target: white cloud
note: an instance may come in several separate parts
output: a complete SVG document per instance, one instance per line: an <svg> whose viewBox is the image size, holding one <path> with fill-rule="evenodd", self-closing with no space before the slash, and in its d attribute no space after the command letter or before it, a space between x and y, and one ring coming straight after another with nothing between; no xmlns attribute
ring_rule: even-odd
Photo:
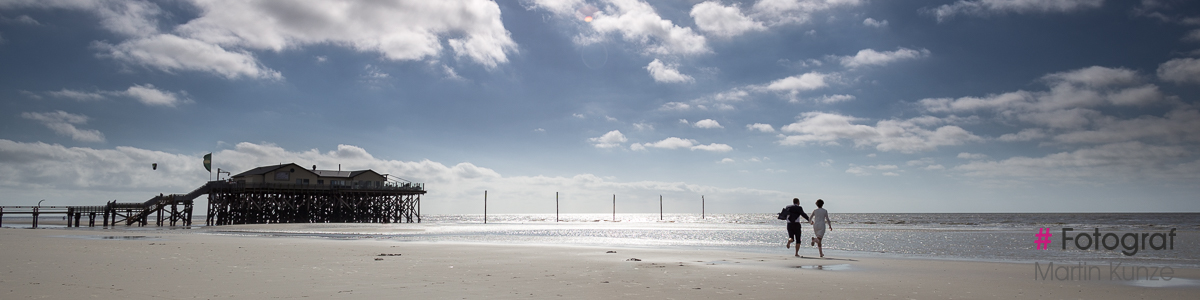
<svg viewBox="0 0 1200 300"><path fill-rule="evenodd" d="M757 123L753 123L755 124L748 124L746 125L747 129L752 131L755 130L763 132L775 132L775 129L769 124Z"/></svg>
<svg viewBox="0 0 1200 300"><path fill-rule="evenodd" d="M583 119L585 118L585 115L577 113L571 115L576 118Z"/></svg>
<svg viewBox="0 0 1200 300"><path fill-rule="evenodd" d="M853 69L866 66L883 65L898 61L926 57L930 56L930 51L926 49L915 50L901 47L894 51L889 51L879 52L872 49L862 49L853 56L846 56L837 58L843 66Z"/></svg>
<svg viewBox="0 0 1200 300"><path fill-rule="evenodd" d="M594 146L598 148L611 148L620 147L622 143L627 142L627 138L618 130L613 130L599 137L589 139L590 142L594 143Z"/></svg>
<svg viewBox="0 0 1200 300"><path fill-rule="evenodd" d="M659 109L668 111L672 110L677 111L683 111L688 110L692 107L689 104L681 102L669 102L662 105Z"/></svg>
<svg viewBox="0 0 1200 300"><path fill-rule="evenodd" d="M507 53L516 52L516 45L501 21L499 5L491 1L479 0L441 1L399 0L370 2L318 0L289 3L285 7L274 1L258 0L213 0L195 3L200 11L200 17L180 26L177 31L193 38L212 44L253 49L281 51L302 46L328 44L349 47L362 52L375 52L392 61L435 59L447 44L457 57L466 57L489 68L508 61Z"/></svg>
<svg viewBox="0 0 1200 300"><path fill-rule="evenodd" d="M1006 142L1018 142L1036 140L1045 138L1047 135L1044 130L1036 128L1028 128L1020 131L1020 132L1013 134L1014 133L1005 134L999 137L998 140Z"/></svg>
<svg viewBox="0 0 1200 300"><path fill-rule="evenodd" d="M1168 178L1194 180L1200 177L1194 168L1199 161L1192 160L1195 153L1182 146L1158 146L1135 142L1124 142L1104 145L1067 152L1062 152L1040 157L1028 157L1020 156L998 161L976 161L953 168L969 176L1003 178L1032 181L1046 180L1065 181L1085 179L1090 183L1095 183L1094 179L1111 179L1121 181L1140 179L1163 179Z"/></svg>
<svg viewBox="0 0 1200 300"><path fill-rule="evenodd" d="M133 98L144 104L154 106L161 106L174 107L179 104L184 103L190 103L191 100L174 92L158 90L151 84L145 85L134 85L127 89L123 94Z"/></svg>
<svg viewBox="0 0 1200 300"><path fill-rule="evenodd" d="M871 175L870 173L866 171L863 167L857 166L852 166L845 171L845 172L851 174L862 176Z"/></svg>
<svg viewBox="0 0 1200 300"><path fill-rule="evenodd" d="M79 10L94 13L100 20L101 26L108 31L128 36L143 36L153 34L158 31L155 19L164 13L156 4L147 1L137 0L109 0L79 1L61 0L57 1L29 0L11 0L0 2L0 8L23 8Z"/></svg>
<svg viewBox="0 0 1200 300"><path fill-rule="evenodd" d="M60 110L58 111L42 113L32 112L25 112L20 115L24 118L37 121L60 135L71 137L73 140L85 142L103 142L105 139L103 134L97 130L87 129L80 129L75 126L85 124L90 119L84 115L71 114Z"/></svg>
<svg viewBox="0 0 1200 300"><path fill-rule="evenodd" d="M684 139L676 137L671 137L652 143L645 143L641 145L648 147L658 148L665 149L671 149L688 148L692 147L697 143L696 140L688 139Z"/></svg>
<svg viewBox="0 0 1200 300"><path fill-rule="evenodd" d="M959 0L952 4L943 5L933 9L922 9L923 12L933 14L940 23L957 15L965 15L984 16L996 13L1016 13L1020 14L1035 13L1064 13L1093 8L1098 8L1103 5L1103 0L1056 0L1052 1L1042 0Z"/></svg>
<svg viewBox="0 0 1200 300"><path fill-rule="evenodd" d="M681 73L677 70L678 64L672 64L670 65L662 63L659 59L655 59L646 66L645 68L656 82L669 83L687 83L695 81L692 77Z"/></svg>
<svg viewBox="0 0 1200 300"><path fill-rule="evenodd" d="M1190 83L1200 83L1200 60L1193 58L1178 58L1166 62L1160 65L1157 71L1157 75L1161 80L1172 82L1179 84Z"/></svg>
<svg viewBox="0 0 1200 300"><path fill-rule="evenodd" d="M160 90L156 88L151 84L142 85L136 84L123 91L108 91L86 92L64 89L57 91L46 92L49 96L72 99L80 101L92 101L105 99L109 96L124 97L128 97L150 106L161 106L174 107L181 104L194 102L187 97L186 91L175 92Z"/></svg>
<svg viewBox="0 0 1200 300"><path fill-rule="evenodd" d="M1097 66L1092 66L1085 68L1069 71L1054 73L1043 76L1043 79L1053 83L1060 82L1070 83L1084 85L1091 87L1104 87L1116 85L1127 85L1137 83L1140 79L1136 71L1122 68L1109 68Z"/></svg>
<svg viewBox="0 0 1200 300"><path fill-rule="evenodd" d="M706 145L698 145L690 147L691 150L699 150L715 152L727 152L733 150L733 148L726 144L713 143Z"/></svg>
<svg viewBox="0 0 1200 300"><path fill-rule="evenodd" d="M938 147L961 145L968 142L977 142L983 139L957 126L947 125L930 130L924 127L933 125L931 120L920 118L905 120L880 120L874 126L855 124L863 119L843 115L819 112L808 112L800 115L798 122L787 125L780 129L787 134L781 134L779 143L783 145L802 145L810 143L817 143L829 145L839 145L839 141L845 139L851 140L856 147L874 146L879 151L897 151L905 153L911 153L934 150Z"/></svg>
<svg viewBox="0 0 1200 300"><path fill-rule="evenodd" d="M553 212L553 206L547 207L532 199L553 199L556 191L567 197L610 194L631 195L656 195L640 201L636 196L622 196L622 205L634 211L658 209L658 194L671 199L698 199L703 195L707 196L709 209L738 212L764 211L775 206L775 201L761 200L790 198L795 196L777 191L719 187L689 184L685 182L635 181L630 182L588 174L568 176L505 176L494 170L465 162L449 165L427 160L417 161L386 160L375 157L364 149L350 145L338 145L336 150L328 151L309 150L292 151L270 144L238 143L234 148L213 152L213 166L236 173L256 167L291 162L304 166L316 165L322 169L335 168L340 163L343 169L355 170L368 169L425 184L428 190L423 198L437 201L422 201L422 212L426 214L464 213L463 208L477 200L484 190L488 190L491 202L498 203L490 211L501 213L536 213ZM121 146L114 149L97 149L40 143L24 143L0 139L0 173L23 176L0 176L0 193L7 195L30 192L51 202L69 205L98 205L113 198L123 202L142 201L163 192L185 193L204 183L209 178L201 163L202 152L180 154ZM592 212L606 209L604 202L593 204L581 202L563 208L565 212ZM202 196L197 206L202 214L204 205ZM158 170L151 170L150 163L158 163ZM2 205L18 205L10 201Z"/></svg>
<svg viewBox="0 0 1200 300"><path fill-rule="evenodd" d="M112 58L116 60L157 69L166 72L173 72L179 70L208 72L220 75L228 79L237 79L243 77L262 79L281 79L283 75L262 65L247 51L228 51L220 46L193 39L166 34L162 34L141 38L128 40L116 45L100 42L94 43L95 47L103 52L101 56Z"/></svg>
<svg viewBox="0 0 1200 300"><path fill-rule="evenodd" d="M1200 110L1179 108L1171 111L1162 117L1146 116L1125 120L1110 118L1102 119L1093 129L1076 131L1059 134L1052 139L1056 142L1070 144L1101 144L1137 141L1172 144L1191 143L1200 143Z"/></svg>
<svg viewBox="0 0 1200 300"><path fill-rule="evenodd" d="M820 103L829 104L854 100L856 97L852 95L838 94L833 95L823 95L822 97L813 99L815 101Z"/></svg>
<svg viewBox="0 0 1200 300"><path fill-rule="evenodd" d="M888 21L886 20L876 20L872 18L868 18L863 20L863 25L871 27L879 28L883 28L888 26Z"/></svg>
<svg viewBox="0 0 1200 300"><path fill-rule="evenodd" d="M1141 106L1163 102L1166 97L1159 91L1158 87L1151 84L1137 85L1142 80L1135 71L1121 68L1108 68L1095 66L1071 71L1049 74L1041 78L1051 87L1048 91L1017 91L981 97L943 98L923 99L917 102L921 107L930 112L940 113L969 112L990 112L1002 119L1020 121L1058 129L1077 129L1087 126L1104 115L1095 108L1107 106Z"/></svg>
<svg viewBox="0 0 1200 300"><path fill-rule="evenodd" d="M636 0L609 0L611 6L607 6L601 11L597 12L593 21L589 23L600 34L619 33L625 40L643 45L645 54L668 55L688 55L703 54L711 52L706 43L705 37L694 32L690 28L677 26L672 21L663 19L648 3Z"/></svg>
<svg viewBox="0 0 1200 300"><path fill-rule="evenodd" d="M703 119L705 120L696 121L693 125L693 127L700 128L710 129L717 128L725 128L722 126L716 121L712 119Z"/></svg>
<svg viewBox="0 0 1200 300"><path fill-rule="evenodd" d="M546 132L546 130L542 128L537 128L532 131L536 132L540 132L538 133Z"/></svg>
<svg viewBox="0 0 1200 300"><path fill-rule="evenodd" d="M933 165L929 165L922 169L927 170L933 171L931 170L944 170L946 169L943 165L937 164Z"/></svg>
<svg viewBox="0 0 1200 300"><path fill-rule="evenodd" d="M79 101L91 101L102 100L106 98L104 94L100 92L85 92L65 89L61 89L63 90L47 92L47 94L53 97L71 99Z"/></svg>
<svg viewBox="0 0 1200 300"><path fill-rule="evenodd" d="M850 7L860 5L864 1L854 0L761 0L753 5L752 10L755 12L751 15L758 19L763 20L770 26L774 26L792 23L807 23L812 19L813 15L825 11L835 9L841 7Z"/></svg>
<svg viewBox="0 0 1200 300"><path fill-rule="evenodd" d="M692 7L690 14L700 30L712 35L726 38L740 35L749 31L761 31L767 29L762 23L744 15L738 6L734 5L730 6L722 6L718 1L706 1Z"/></svg>
<svg viewBox="0 0 1200 300"><path fill-rule="evenodd" d="M881 174L885 176L899 176L899 174L894 172L885 172Z"/></svg>
<svg viewBox="0 0 1200 300"><path fill-rule="evenodd" d="M654 130L654 126L652 124L641 122L637 123L632 124L637 130L644 131L650 131Z"/></svg>
<svg viewBox="0 0 1200 300"><path fill-rule="evenodd" d="M986 159L988 156L984 154L974 153L962 152L957 155L957 158L963 159L974 160Z"/></svg>
<svg viewBox="0 0 1200 300"><path fill-rule="evenodd" d="M15 18L9 18L0 16L0 21L7 22L22 24L27 25L37 26L42 25L37 20L27 15L21 15Z"/></svg>
<svg viewBox="0 0 1200 300"><path fill-rule="evenodd" d="M679 123L687 125L688 124L690 124L688 123L690 122L685 119L679 119Z"/></svg>
<svg viewBox="0 0 1200 300"><path fill-rule="evenodd" d="M809 91L827 87L826 79L832 75L816 72L815 71L795 76L792 76L776 80L764 86L752 86L753 89L777 92L782 93L795 100L801 91Z"/></svg>
<svg viewBox="0 0 1200 300"><path fill-rule="evenodd" d="M1190 31L1182 38L1181 39L1182 41L1195 42L1200 42L1200 29L1195 29Z"/></svg>
<svg viewBox="0 0 1200 300"><path fill-rule="evenodd" d="M721 160L717 162L723 164L727 163L731 163L736 162L733 159L729 158L724 158Z"/></svg>

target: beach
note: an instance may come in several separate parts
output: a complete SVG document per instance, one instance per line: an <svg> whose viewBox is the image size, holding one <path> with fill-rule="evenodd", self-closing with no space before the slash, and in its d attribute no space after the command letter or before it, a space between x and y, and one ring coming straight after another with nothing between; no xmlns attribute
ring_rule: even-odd
<svg viewBox="0 0 1200 300"><path fill-rule="evenodd" d="M586 246L533 244L401 241L367 238L330 238L303 236L270 236L232 233L216 234L193 230L93 230L0 228L0 273L0 298L197 299L244 298L264 299L417 297L421 299L524 299L528 298L607 299L618 297L645 299L772 299L797 296L837 299L986 299L1187 299L1199 292L1200 269L1174 267L1172 280L1118 280L1094 278L1087 280L1038 280L1034 264L846 255L815 258L815 249L802 249L803 258L793 257L781 244L777 254L711 250L683 250L675 248ZM225 226L249 231L273 225Z"/></svg>

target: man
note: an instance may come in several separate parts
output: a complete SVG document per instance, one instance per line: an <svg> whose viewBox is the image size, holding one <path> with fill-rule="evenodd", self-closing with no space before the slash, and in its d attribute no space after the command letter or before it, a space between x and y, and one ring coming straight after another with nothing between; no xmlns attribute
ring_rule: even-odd
<svg viewBox="0 0 1200 300"><path fill-rule="evenodd" d="M801 223L797 222L799 217L803 217L806 221L810 221L809 216L805 213L803 209L799 204L799 199L794 197L793 204L785 208L788 214L787 221L787 226L788 238L787 247L791 248L793 242L796 242L795 252L794 256L799 257L798 253L799 249L801 234L802 230Z"/></svg>

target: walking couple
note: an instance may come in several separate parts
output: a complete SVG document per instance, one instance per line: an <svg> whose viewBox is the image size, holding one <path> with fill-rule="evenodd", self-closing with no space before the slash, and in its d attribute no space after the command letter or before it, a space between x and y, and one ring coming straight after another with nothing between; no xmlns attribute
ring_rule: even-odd
<svg viewBox="0 0 1200 300"><path fill-rule="evenodd" d="M796 243L795 252L795 256L799 257L799 247L802 242L800 241L802 228L798 218L803 217L809 224L814 226L815 237L811 238L810 246L817 246L821 257L824 257L822 244L822 240L825 232L826 226L832 231L831 221L829 220L828 213L823 207L824 201L819 199L815 202L818 208L811 213L811 220L809 215L805 213L803 209L799 204L800 200L794 197L793 204L784 208L783 212L786 212L788 238L787 247L791 249L793 241Z"/></svg>

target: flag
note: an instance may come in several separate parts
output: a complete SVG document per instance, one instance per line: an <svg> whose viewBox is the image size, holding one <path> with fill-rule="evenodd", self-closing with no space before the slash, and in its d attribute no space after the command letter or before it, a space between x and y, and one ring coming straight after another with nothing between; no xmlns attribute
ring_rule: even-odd
<svg viewBox="0 0 1200 300"><path fill-rule="evenodd" d="M210 153L203 156L203 162L205 169L209 172L211 172L211 158L212 154Z"/></svg>

